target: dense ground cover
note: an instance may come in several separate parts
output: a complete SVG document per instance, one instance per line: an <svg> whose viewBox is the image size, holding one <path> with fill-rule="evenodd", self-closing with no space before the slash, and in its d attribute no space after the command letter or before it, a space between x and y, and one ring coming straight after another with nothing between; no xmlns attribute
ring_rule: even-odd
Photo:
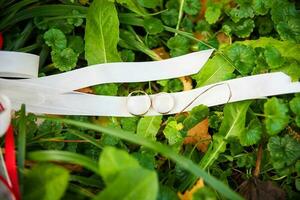
<svg viewBox="0 0 300 200"><path fill-rule="evenodd" d="M18 165L20 176L20 187L24 199L182 199L239 199L240 195L247 199L299 199L300 181L300 98L299 94L290 94L264 99L234 103L208 108L202 105L195 108L190 112L169 116L118 118L112 117L51 116L42 119L34 114L25 114L25 108L17 112L14 122L16 128ZM298 1L278 0L105 0L55 0L40 1L36 0L10 1L0 0L0 29L3 35L3 50L34 53L40 55L40 77L72 70L94 64L120 61L129 62L167 59L196 51L212 48L217 50L199 73L189 77L144 83L104 84L82 89L81 91L100 95L125 96L136 90L143 90L150 94L188 90L213 83L244 76L280 71L289 75L293 81L299 81L300 73L300 5Z"/></svg>

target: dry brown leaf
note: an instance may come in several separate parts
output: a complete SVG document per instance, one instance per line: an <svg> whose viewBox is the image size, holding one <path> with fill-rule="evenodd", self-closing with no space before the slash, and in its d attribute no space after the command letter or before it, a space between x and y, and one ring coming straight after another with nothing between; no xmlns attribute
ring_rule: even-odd
<svg viewBox="0 0 300 200"><path fill-rule="evenodd" d="M165 47L161 47L151 50L154 51L159 57L163 59L167 59L171 57L170 56L168 52L165 52L167 51L163 48Z"/></svg>
<svg viewBox="0 0 300 200"><path fill-rule="evenodd" d="M209 133L208 132L209 123L208 119L206 119L202 121L198 123L198 124L188 131L187 137L184 140L184 144L193 144L197 145L197 149L202 152L206 152L211 139L211 137Z"/></svg>
<svg viewBox="0 0 300 200"><path fill-rule="evenodd" d="M217 39L219 43L224 44L230 44L230 41L231 43L230 37L228 37L225 33L221 32L220 31L217 35Z"/></svg>
<svg viewBox="0 0 300 200"><path fill-rule="evenodd" d="M179 192L178 191L178 196L180 200L192 200L193 194L200 189L204 187L204 184L203 179L199 179L196 183L192 188L191 190L187 190L183 193L185 194L183 194Z"/></svg>
<svg viewBox="0 0 300 200"><path fill-rule="evenodd" d="M82 88L75 91L85 93L93 94L93 89L92 91L91 87L85 87L87 88Z"/></svg>
<svg viewBox="0 0 300 200"><path fill-rule="evenodd" d="M192 79L188 76L184 76L186 77L181 77L179 78L182 83L184 87L184 91L187 91L193 89L192 83Z"/></svg>

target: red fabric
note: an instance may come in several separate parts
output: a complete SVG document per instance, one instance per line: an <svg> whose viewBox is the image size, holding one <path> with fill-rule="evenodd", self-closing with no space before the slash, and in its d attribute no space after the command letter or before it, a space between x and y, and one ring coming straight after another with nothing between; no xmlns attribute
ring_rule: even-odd
<svg viewBox="0 0 300 200"><path fill-rule="evenodd" d="M1 32L0 33L0 49L4 48L3 47L3 36Z"/></svg>
<svg viewBox="0 0 300 200"><path fill-rule="evenodd" d="M16 161L15 149L14 136L13 126L11 125L10 125L5 136L5 162L9 177L10 177L12 184L12 189L17 200L20 200L19 184L18 177Z"/></svg>

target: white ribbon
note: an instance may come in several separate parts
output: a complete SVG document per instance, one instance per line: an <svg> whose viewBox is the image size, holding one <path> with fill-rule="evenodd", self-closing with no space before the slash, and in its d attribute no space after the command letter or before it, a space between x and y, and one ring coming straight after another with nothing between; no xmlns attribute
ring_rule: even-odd
<svg viewBox="0 0 300 200"><path fill-rule="evenodd" d="M11 104L9 100L6 96L2 95L0 95L0 101L1 105L4 109L1 113L1 108L0 111L0 137L2 137L5 133L9 126L11 118Z"/></svg>
<svg viewBox="0 0 300 200"><path fill-rule="evenodd" d="M292 83L289 76L280 72L245 77L226 81L183 92L165 94L147 95L129 97L117 97L88 94L72 91L81 88L103 83L120 82L139 82L173 78L193 74L197 72L205 64L213 50L206 50L162 61L151 62L123 63L115 63L96 65L60 74L45 77L20 80L12 80L0 79L0 93L6 95L11 99L13 109L18 109L24 103L28 112L51 114L68 115L107 116L119 116L128 117L135 113L144 113L142 109L146 108L145 115L151 115L172 114L184 111L188 111L200 104L204 104L208 106L212 106L224 104L228 102L233 102L251 99L256 99L276 95L300 92L300 82ZM162 107L168 107L167 112ZM0 72L2 63L0 59ZM164 114L160 111L164 110Z"/></svg>

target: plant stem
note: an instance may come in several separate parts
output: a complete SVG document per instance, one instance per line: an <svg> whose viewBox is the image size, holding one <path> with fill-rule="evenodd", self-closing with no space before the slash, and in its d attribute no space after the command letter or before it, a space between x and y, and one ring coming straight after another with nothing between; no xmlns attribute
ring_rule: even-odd
<svg viewBox="0 0 300 200"><path fill-rule="evenodd" d="M261 144L259 144L258 149L256 163L255 169L253 173L253 176L257 178L258 178L259 174L260 174L261 164L262 157L263 151L263 145Z"/></svg>
<svg viewBox="0 0 300 200"><path fill-rule="evenodd" d="M179 12L178 19L176 27L176 30L179 30L183 14L183 8L185 1L186 0L180 0L180 7ZM177 35L176 31L175 33L175 37Z"/></svg>

